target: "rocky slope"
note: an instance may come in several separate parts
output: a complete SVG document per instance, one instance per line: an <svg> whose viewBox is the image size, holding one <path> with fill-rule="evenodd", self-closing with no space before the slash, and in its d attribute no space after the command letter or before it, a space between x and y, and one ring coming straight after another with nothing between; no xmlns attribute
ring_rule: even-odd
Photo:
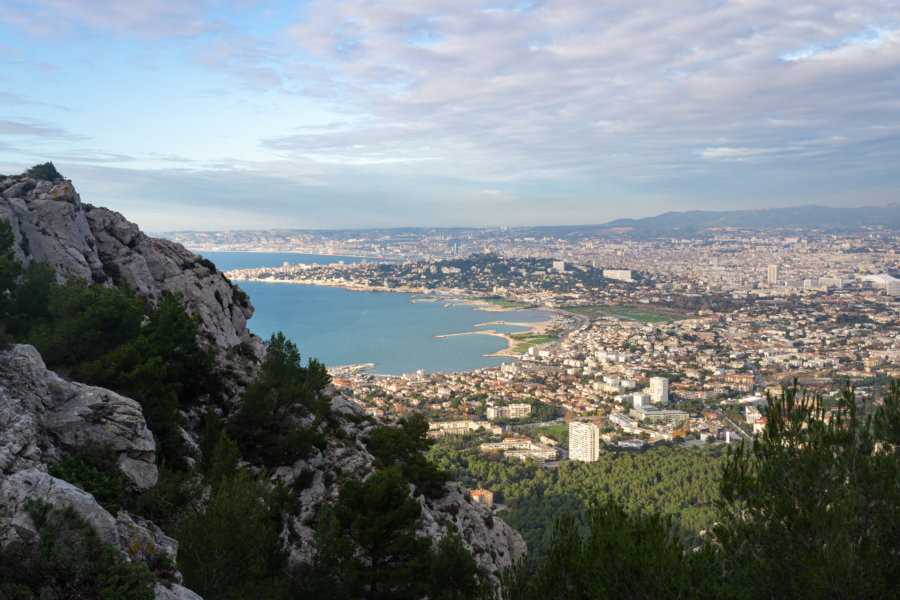
<svg viewBox="0 0 900 600"><path fill-rule="evenodd" d="M260 356L264 351L261 340L248 331L246 324L254 311L245 293L231 283L209 262L168 240L148 237L119 213L82 203L71 182L67 180L46 181L24 176L0 178L0 220L10 221L15 239L14 253L23 263L46 260L55 268L60 281L71 275L98 282L124 279L143 297L153 301L158 300L164 292L180 292L184 297L190 311L201 317L202 344L213 347L223 355L228 350L242 345Z"/></svg>
<svg viewBox="0 0 900 600"><path fill-rule="evenodd" d="M46 369L37 351L28 345L0 353L0 544L35 535L23 502L33 496L59 506L71 504L108 540L143 560L143 548L158 548L174 557L177 543L141 517L121 513L114 517L100 507L89 494L48 474L48 467L59 460L67 448L91 440L110 445L117 451L119 464L134 490L145 490L156 482L155 446L136 402L104 389L66 381ZM46 260L56 269L59 280L72 275L103 284L122 278L142 296L153 302L167 291L183 293L189 312L199 315L204 345L214 348L222 361L236 361L250 354L264 356L264 345L245 326L254 311L245 295L210 264L173 242L148 237L117 213L82 203L71 182L60 179L50 181L20 176L0 178L0 220L9 220L15 240L15 254L21 260ZM292 561L305 561L311 554L314 518L320 504L336 499L341 475L350 473L362 480L375 471L374 459L365 446L370 429L383 424L366 415L362 409L330 390L328 394L341 435L329 434L327 447L310 457L280 468L272 475L299 490L302 507L299 517L288 524ZM416 498L423 505L417 533L436 542L447 533L457 532L480 566L493 577L524 555L526 546L520 535L476 502L457 483L449 483L447 496L435 501ZM157 587L157 598L197 597L174 582L170 587Z"/></svg>
<svg viewBox="0 0 900 600"><path fill-rule="evenodd" d="M350 473L362 480L375 471L373 456L366 450L365 442L372 428L384 424L367 415L362 408L330 389L325 392L330 396L332 413L338 415L342 434L328 438L328 446L311 457L278 469L272 476L297 490L298 481L304 481L299 496L303 507L300 516L288 525L292 531L288 538L296 540L291 548L293 561L309 561L314 533L312 526L318 507L324 502L333 502L338 496L340 475ZM435 543L449 533L459 533L464 547L470 551L478 566L495 578L504 568L512 565L526 554L526 545L522 537L502 520L493 518L489 509L473 501L466 490L454 481L446 484L447 496L436 500L429 500L423 495L416 498L422 508L418 522L417 535L430 538Z"/></svg>
<svg viewBox="0 0 900 600"><path fill-rule="evenodd" d="M137 402L108 390L65 381L46 368L38 352L31 346L19 345L0 353L0 547L18 541L32 544L38 532L26 509L26 502L31 499L42 500L59 508L70 505L97 530L102 540L118 547L133 560L151 561L154 554L162 553L175 561L178 544L153 524L124 512L113 516L99 505L92 495L47 473L48 467L59 461L66 449L92 442L110 445L117 453L119 466L133 490L145 490L156 484L155 445ZM192 600L200 597L178 584L180 577L176 574L168 586L157 584L156 598L178 598Z"/></svg>

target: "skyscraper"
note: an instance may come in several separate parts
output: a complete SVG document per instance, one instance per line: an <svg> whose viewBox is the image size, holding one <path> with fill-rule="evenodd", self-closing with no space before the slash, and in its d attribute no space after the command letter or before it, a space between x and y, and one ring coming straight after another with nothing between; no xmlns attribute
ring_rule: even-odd
<svg viewBox="0 0 900 600"><path fill-rule="evenodd" d="M591 423L571 422L569 425L569 456L570 460L578 460L586 462L593 462L599 459L599 428L595 425Z"/></svg>
<svg viewBox="0 0 900 600"><path fill-rule="evenodd" d="M651 403L656 404L668 404L668 379L663 377L652 377L650 380L650 391Z"/></svg>
<svg viewBox="0 0 900 600"><path fill-rule="evenodd" d="M769 264L767 270L767 281L769 285L773 285L777 283L778 277L779 266L776 264Z"/></svg>

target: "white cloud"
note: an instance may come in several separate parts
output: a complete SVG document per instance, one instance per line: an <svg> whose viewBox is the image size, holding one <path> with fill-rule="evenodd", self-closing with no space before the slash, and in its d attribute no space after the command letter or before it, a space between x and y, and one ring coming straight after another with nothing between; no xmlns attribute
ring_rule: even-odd
<svg viewBox="0 0 900 600"><path fill-rule="evenodd" d="M898 81L900 50L897 3L880 1L777 3L755 0L737 2L549 0L530 3L469 0L312 0L304 4L273 3L262 12L252 3L152 1L133 6L106 2L35 0L0 17L37 32L55 11L61 21L118 39L132 38L149 66L165 69L157 49L182 57L208 90L203 103L191 103L172 135L180 135L169 152L144 140L87 154L99 163L121 156L145 160L151 152L180 155L172 162L161 156L150 161L167 182L181 181L167 167L187 164L196 178L205 168L211 181L230 168L255 181L280 181L294 193L359 200L383 193L381 209L403 203L439 212L461 198L486 211L511 197L534 203L520 214L537 214L553 202L570 202L570 214L626 196L659 207L661 202L688 202L731 184L746 191L746 203L778 184L813 195L821 188L851 190L858 173L896 184L900 149ZM27 134L46 137L55 130L91 131L40 118L23 119L27 109L0 118L35 127ZM133 107L138 120L171 124L172 116L150 102ZM177 98L188 75L163 92ZM220 141L240 129L239 143Z"/></svg>

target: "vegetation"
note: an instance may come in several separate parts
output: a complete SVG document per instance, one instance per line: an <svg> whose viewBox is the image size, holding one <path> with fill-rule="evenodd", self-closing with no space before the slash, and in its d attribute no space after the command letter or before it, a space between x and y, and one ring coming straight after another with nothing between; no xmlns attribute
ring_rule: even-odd
<svg viewBox="0 0 900 600"><path fill-rule="evenodd" d="M324 506L319 513L315 556L311 565L303 571L304 590L309 597L330 599L359 598L375 599L456 598L472 598L481 585L477 568L470 554L464 550L458 536L452 535L444 537L433 552L430 539L416 537L416 523L421 511L421 505L409 496L409 485L399 468L391 467L378 471L363 482L349 477L342 485L334 507Z"/></svg>
<svg viewBox="0 0 900 600"><path fill-rule="evenodd" d="M54 181L59 179L63 179L63 177L57 170L51 161L43 164L33 166L25 172L26 176L36 179L50 181Z"/></svg>
<svg viewBox="0 0 900 600"><path fill-rule="evenodd" d="M599 305L565 309L571 312L591 317L606 316L611 316L648 323L669 322L696 317L695 314L675 310L646 307L610 306Z"/></svg>
<svg viewBox="0 0 900 600"><path fill-rule="evenodd" d="M449 474L436 468L423 454L434 442L426 436L430 425L421 414L414 414L398 422L399 427L383 426L374 429L370 435L368 449L376 459L379 468L398 468L406 481L414 486L414 495L421 493L432 499L443 497L446 493L444 483L450 479Z"/></svg>
<svg viewBox="0 0 900 600"><path fill-rule="evenodd" d="M309 454L314 446L324 447L325 439L317 430L318 426L328 415L329 401L320 394L320 390L329 382L329 377L324 365L313 359L303 368L297 347L279 332L272 336L267 346L267 354L257 378L245 390L240 408L227 424L228 433L236 441L244 456L268 465L289 464ZM302 419L309 416L312 423L307 425L302 424Z"/></svg>
<svg viewBox="0 0 900 600"><path fill-rule="evenodd" d="M75 449L69 457L51 466L49 473L55 477L76 485L92 494L100 505L112 514L116 514L126 500L124 473L118 468L117 455L111 446L91 442Z"/></svg>
<svg viewBox="0 0 900 600"><path fill-rule="evenodd" d="M234 443L221 432L212 458L208 482L212 485L209 498L204 509L185 518L175 531L179 544L178 564L184 577L185 585L205 598L242 600L249 598L272 599L291 598L291 581L286 571L287 553L280 537L282 526L282 513L277 490L236 468L240 453Z"/></svg>
<svg viewBox="0 0 900 600"><path fill-rule="evenodd" d="M43 502L31 501L27 505L27 510L37 529L38 540L31 544L15 542L0 550L0 598L18 600L36 598L51 600L77 598L94 598L102 600L151 600L154 596L152 587L156 579L144 563L129 563L123 554L111 545L103 542L95 530L70 507L57 509Z"/></svg>
<svg viewBox="0 0 900 600"><path fill-rule="evenodd" d="M528 305L524 303L510 300L503 298L488 297L483 300L494 305L504 308L513 309L526 308Z"/></svg>
<svg viewBox="0 0 900 600"><path fill-rule="evenodd" d="M9 291L13 289L17 278L21 272L21 264L16 259L12 248L14 240L12 229L8 221L0 220L0 350L11 341L7 331L11 309L11 299Z"/></svg>
<svg viewBox="0 0 900 600"><path fill-rule="evenodd" d="M835 414L827 421L821 397L802 397L796 387L786 390L780 399L769 398L767 430L750 451L743 446L726 460L721 474L713 538L698 553L683 552L680 539L667 516L630 514L613 498L591 504L582 527L566 513L557 520L545 562L531 575L521 565L506 574L496 598L724 598L747 599L780 598L895 598L900 564L895 542L900 529L900 387L894 381L884 403L865 422L857 415L853 389L846 388Z"/></svg>
<svg viewBox="0 0 900 600"><path fill-rule="evenodd" d="M683 449L664 446L649 448L643 452L614 451L601 455L596 463L565 461L556 469L543 469L535 462L504 459L474 450L450 450L442 439L429 455L438 467L445 469L466 487L492 489L496 501L508 505L508 511L499 515L524 536L529 548L529 567L533 569L547 558L552 539L555 519L562 511L571 514L581 526L586 526L585 510L599 499L611 497L630 513L638 515L664 514L673 520L672 527L688 545L700 544L699 532L710 527L714 521L719 478L725 454L722 446Z"/></svg>
<svg viewBox="0 0 900 600"><path fill-rule="evenodd" d="M157 449L162 462L183 469L186 452L180 432L182 418L178 409L188 408L202 397L216 397L221 387L211 352L202 352L197 341L197 318L187 316L181 296L167 293L155 306L148 306L125 285L116 287L92 286L83 280L73 277L60 286L49 278L46 267L38 265L27 270L14 296L13 304L17 311L10 320L10 328L17 339L35 345L49 367L76 380L109 388L140 402L149 427L157 439Z"/></svg>
<svg viewBox="0 0 900 600"><path fill-rule="evenodd" d="M767 428L751 451L743 449L728 459L721 479L720 523L714 529L715 539L722 549L725 571L729 580L752 591L751 597L887 597L895 594L900 576L900 559L896 544L900 530L900 385L894 381L883 405L864 421L858 416L853 391L848 385L839 401L837 410L827 423L821 396L802 397L796 386L786 390L779 402L769 401Z"/></svg>
<svg viewBox="0 0 900 600"><path fill-rule="evenodd" d="M510 334L510 337L517 342L513 347L513 351L519 353L523 353L527 352L529 348L542 344L557 341L559 337L539 334L521 333L517 333L515 334Z"/></svg>

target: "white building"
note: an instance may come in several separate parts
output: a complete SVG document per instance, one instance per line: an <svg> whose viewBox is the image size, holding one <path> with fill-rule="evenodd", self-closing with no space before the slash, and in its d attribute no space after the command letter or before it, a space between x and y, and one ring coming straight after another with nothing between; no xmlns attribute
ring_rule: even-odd
<svg viewBox="0 0 900 600"><path fill-rule="evenodd" d="M669 399L668 396L669 383L667 378L661 377L650 377L650 391L651 403L656 404L667 404Z"/></svg>
<svg viewBox="0 0 900 600"><path fill-rule="evenodd" d="M611 279L616 280L627 282L633 282L631 270L615 269L603 269L603 277L607 279Z"/></svg>
<svg viewBox="0 0 900 600"><path fill-rule="evenodd" d="M526 403L515 403L508 406L492 407L488 407L487 412L487 418L492 420L501 418L518 419L526 417L531 412L531 405Z"/></svg>
<svg viewBox="0 0 900 600"><path fill-rule="evenodd" d="M778 275L779 267L777 264L769 264L767 270L767 281L769 285L773 285L777 283L778 279Z"/></svg>
<svg viewBox="0 0 900 600"><path fill-rule="evenodd" d="M586 462L593 462L598 460L600 439L599 436L599 428L595 425L591 423L573 422L569 424L569 458L572 460L578 460Z"/></svg>

